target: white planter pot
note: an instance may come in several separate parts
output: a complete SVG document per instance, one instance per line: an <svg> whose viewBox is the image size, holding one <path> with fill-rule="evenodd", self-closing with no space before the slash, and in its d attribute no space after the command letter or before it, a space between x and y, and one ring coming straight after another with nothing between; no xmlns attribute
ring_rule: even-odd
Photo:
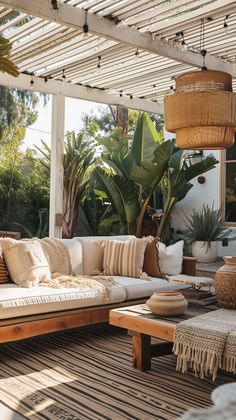
<svg viewBox="0 0 236 420"><path fill-rule="evenodd" d="M209 248L207 242L201 241L197 241L192 244L192 254L196 259L197 262L201 262L206 263L215 262L217 258L218 254L218 245L217 241L211 242L211 246Z"/></svg>

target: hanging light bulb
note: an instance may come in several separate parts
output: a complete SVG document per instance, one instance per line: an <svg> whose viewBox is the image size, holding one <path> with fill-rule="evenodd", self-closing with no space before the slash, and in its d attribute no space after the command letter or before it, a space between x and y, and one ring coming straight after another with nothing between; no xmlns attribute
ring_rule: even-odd
<svg viewBox="0 0 236 420"><path fill-rule="evenodd" d="M139 53L139 49L137 47L137 50L135 52L135 60L139 59L140 57Z"/></svg>
<svg viewBox="0 0 236 420"><path fill-rule="evenodd" d="M121 99L120 101L120 105L123 105L124 104L123 97L123 90L122 92L121 90L119 95Z"/></svg>
<svg viewBox="0 0 236 420"><path fill-rule="evenodd" d="M33 76L31 76L30 85L30 90L33 90L34 84Z"/></svg>
<svg viewBox="0 0 236 420"><path fill-rule="evenodd" d="M97 70L99 73L101 70L101 56L99 55L98 57Z"/></svg>
<svg viewBox="0 0 236 420"><path fill-rule="evenodd" d="M87 21L87 11L85 11L85 22L83 26L83 38L88 38L89 32L89 27Z"/></svg>
<svg viewBox="0 0 236 420"><path fill-rule="evenodd" d="M66 80L65 69L63 69L62 74L62 78L63 86L65 84Z"/></svg>
<svg viewBox="0 0 236 420"><path fill-rule="evenodd" d="M223 29L224 27L224 32L227 34L229 31L229 27L227 21L230 15L226 15L225 19L224 17Z"/></svg>

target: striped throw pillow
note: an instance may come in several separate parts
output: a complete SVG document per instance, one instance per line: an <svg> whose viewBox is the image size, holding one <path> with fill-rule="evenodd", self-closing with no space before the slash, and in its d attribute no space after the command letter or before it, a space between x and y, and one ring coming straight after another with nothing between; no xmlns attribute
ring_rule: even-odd
<svg viewBox="0 0 236 420"><path fill-rule="evenodd" d="M107 240L101 241L102 245L104 249L103 262L103 275L121 275L123 276L140 278L143 274L142 270L144 258L144 254L147 242L147 239L137 239L135 238L127 241Z"/></svg>
<svg viewBox="0 0 236 420"><path fill-rule="evenodd" d="M8 272L3 256L0 256L0 284L5 283L9 283L10 281L9 273Z"/></svg>

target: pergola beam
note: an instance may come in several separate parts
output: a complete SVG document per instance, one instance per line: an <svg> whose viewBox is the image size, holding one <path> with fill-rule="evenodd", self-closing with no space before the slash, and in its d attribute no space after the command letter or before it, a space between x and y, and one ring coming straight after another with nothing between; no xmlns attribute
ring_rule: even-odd
<svg viewBox="0 0 236 420"><path fill-rule="evenodd" d="M189 51L181 51L180 48L162 40L155 38L149 33L143 33L132 27L122 26L116 25L114 22L102 17L91 13L87 13L87 21L89 28L89 32L96 34L107 39L111 39L118 42L138 48L166 57L197 67L202 67L202 58L200 54ZM85 11L77 7L64 3L58 2L58 9L54 11L48 0L30 0L6 0L0 1L0 5L26 13L30 15L37 16L46 20L55 22L61 25L81 29L85 22ZM236 65L228 62L224 62L217 57L208 55L206 62L208 68L217 70L226 71L236 78ZM233 1L229 0L231 4Z"/></svg>
<svg viewBox="0 0 236 420"><path fill-rule="evenodd" d="M63 164L64 148L65 126L65 97L59 94L60 95L53 95L52 102L52 118L51 125L52 129L51 146L50 173L50 198L49 221L49 236L51 237L62 238L63 207L63 183L64 171Z"/></svg>
<svg viewBox="0 0 236 420"><path fill-rule="evenodd" d="M157 102L136 98L131 98L126 95L120 96L119 94L95 88L81 86L68 83L64 83L61 81L50 79L45 83L44 79L39 77L33 77L33 86L31 86L31 76L24 74L20 74L17 78L4 73L0 73L0 85L9 87L29 90L32 89L37 92L41 92L56 95L60 94L64 96L79 99L95 102L111 105L118 105L133 109L159 114L163 114L163 105Z"/></svg>

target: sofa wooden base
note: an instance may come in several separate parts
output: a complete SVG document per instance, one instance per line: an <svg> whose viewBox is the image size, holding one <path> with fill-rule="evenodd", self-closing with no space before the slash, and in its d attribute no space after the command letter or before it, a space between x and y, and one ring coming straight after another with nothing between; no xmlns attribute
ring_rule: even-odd
<svg viewBox="0 0 236 420"><path fill-rule="evenodd" d="M5 343L28 338L48 333L60 331L67 329L76 328L103 322L108 322L109 318L109 311L112 309L135 305L146 302L147 298L132 300L119 303L96 307L78 309L35 315L27 316L16 318L7 319L0 321L0 343ZM194 258L190 257L184 257L183 262L183 274L195 275L196 271L196 262Z"/></svg>
<svg viewBox="0 0 236 420"><path fill-rule="evenodd" d="M56 312L38 315L27 316L19 318L13 318L0 321L0 343L5 343L28 338L40 335L64 330L68 329L81 327L98 323L108 322L110 309L119 308L127 305L127 300L126 302L106 305L106 306L77 309L60 312ZM145 303L146 299L138 299L140 300L130 301L129 304Z"/></svg>

